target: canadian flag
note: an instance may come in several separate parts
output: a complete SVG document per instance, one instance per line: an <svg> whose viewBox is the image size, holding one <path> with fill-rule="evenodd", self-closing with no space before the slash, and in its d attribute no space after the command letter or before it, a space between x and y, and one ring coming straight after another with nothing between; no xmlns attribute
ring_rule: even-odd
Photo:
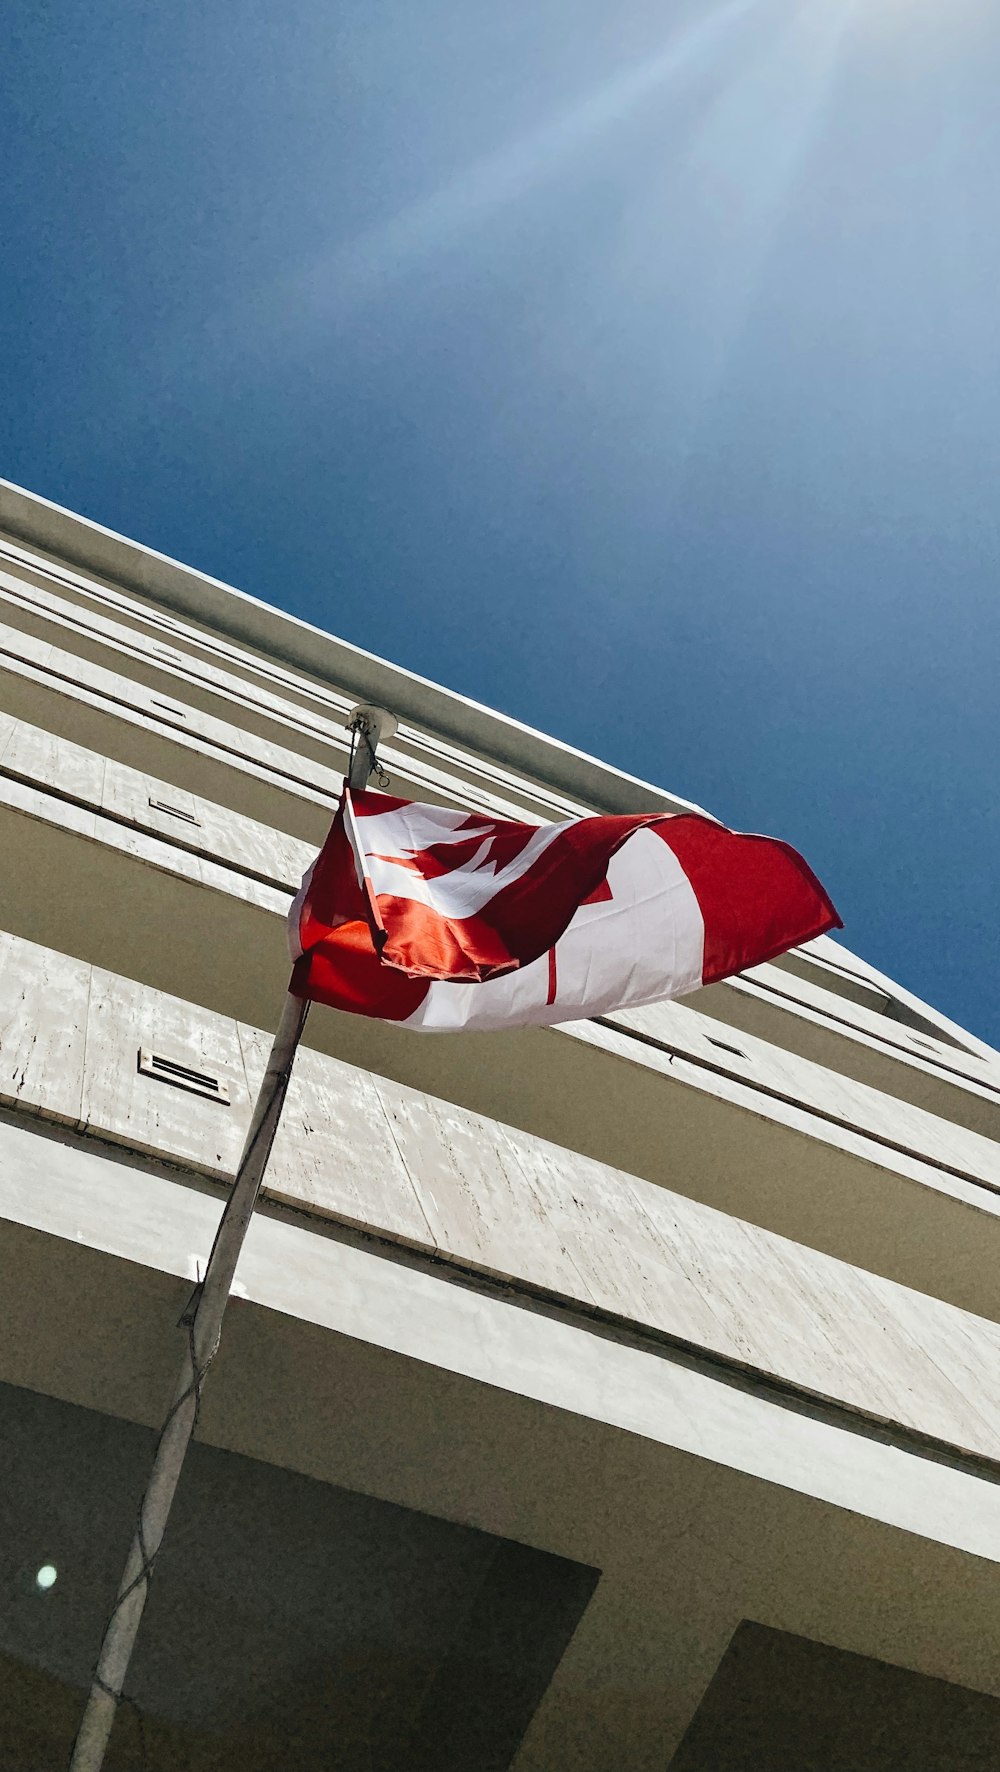
<svg viewBox="0 0 1000 1772"><path fill-rule="evenodd" d="M733 832L703 815L591 816L540 826L427 805L367 790L353 794L346 786L329 838L304 880L290 912L294 994L342 1009L428 1031L482 1030L576 1019L683 995L780 954L841 923L824 888L795 849L777 840Z"/></svg>

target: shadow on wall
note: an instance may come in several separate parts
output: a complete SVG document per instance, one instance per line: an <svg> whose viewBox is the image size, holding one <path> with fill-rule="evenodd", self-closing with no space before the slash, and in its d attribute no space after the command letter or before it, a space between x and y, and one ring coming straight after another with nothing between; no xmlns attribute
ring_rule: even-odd
<svg viewBox="0 0 1000 1772"><path fill-rule="evenodd" d="M505 1772L596 1585L597 1571L521 1545L197 1443L191 1453L154 1581L128 1685L137 1705L121 1709L106 1764L110 1772L272 1772ZM46 1772L67 1762L91 1668L128 1542L154 1436L141 1427L10 1386L0 1384L0 1486L6 1514L0 1552L0 1767L5 1772ZM47 1588L36 1580L45 1565L57 1575Z"/></svg>
<svg viewBox="0 0 1000 1772"><path fill-rule="evenodd" d="M682 1742L670 1764L669 1772L991 1772L1000 1765L1000 1699L856 1654L746 1621L739 1626Z"/></svg>

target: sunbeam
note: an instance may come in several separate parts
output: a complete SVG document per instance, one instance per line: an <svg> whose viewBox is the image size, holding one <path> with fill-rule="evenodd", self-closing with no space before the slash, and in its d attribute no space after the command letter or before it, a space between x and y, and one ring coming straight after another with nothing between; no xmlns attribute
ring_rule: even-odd
<svg viewBox="0 0 1000 1772"><path fill-rule="evenodd" d="M649 99L697 72L726 39L727 33L761 4L763 0L727 0L696 23L678 30L655 56L623 70L534 131L475 161L448 182L347 242L330 249L255 297L254 308L268 311L283 325L300 323L307 315L340 317L406 273L411 266L553 177L600 135L624 123Z"/></svg>
<svg viewBox="0 0 1000 1772"><path fill-rule="evenodd" d="M757 12L767 31L755 34L750 54L726 57L715 91L699 111L687 114L682 135L676 118L651 119L642 141L645 170L626 197L618 240L592 265L589 289L579 292L575 326L552 327L545 345L550 362L559 362L564 372L587 378L589 361L618 360L622 387L634 391L636 427L655 433L663 450L662 415L665 403L670 411L670 481L697 448L734 351L752 313L766 267L827 118L860 0L805 1L793 8L769 6ZM681 483L674 481L663 497L678 497Z"/></svg>

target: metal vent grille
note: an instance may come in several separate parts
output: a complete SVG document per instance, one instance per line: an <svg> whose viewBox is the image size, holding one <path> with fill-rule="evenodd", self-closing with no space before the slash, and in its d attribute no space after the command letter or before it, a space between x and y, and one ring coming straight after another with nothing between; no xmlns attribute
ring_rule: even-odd
<svg viewBox="0 0 1000 1772"><path fill-rule="evenodd" d="M191 812L163 800L150 796L148 802L150 807L156 810L189 824L200 828L201 821Z"/></svg>
<svg viewBox="0 0 1000 1772"><path fill-rule="evenodd" d="M207 1071L186 1065L148 1048L140 1047L138 1054L138 1071L143 1075L225 1105L230 1105L229 1084Z"/></svg>

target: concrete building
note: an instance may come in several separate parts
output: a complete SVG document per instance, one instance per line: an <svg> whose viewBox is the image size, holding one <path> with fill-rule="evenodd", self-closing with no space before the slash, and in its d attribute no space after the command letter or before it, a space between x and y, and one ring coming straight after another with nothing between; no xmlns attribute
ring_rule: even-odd
<svg viewBox="0 0 1000 1772"><path fill-rule="evenodd" d="M434 1038L314 1010L141 1633L109 1766L355 1772L979 1772L1000 1760L1000 1057L827 938L688 1001L550 1030ZM401 724L383 759L398 792L544 820L584 809L627 811L679 804L669 796L7 484L0 488L0 1570L0 1766L28 1772L65 1763L179 1356L179 1318L209 1247L287 982L283 921L293 887L324 836L345 764L347 710L361 697L393 709Z"/></svg>

